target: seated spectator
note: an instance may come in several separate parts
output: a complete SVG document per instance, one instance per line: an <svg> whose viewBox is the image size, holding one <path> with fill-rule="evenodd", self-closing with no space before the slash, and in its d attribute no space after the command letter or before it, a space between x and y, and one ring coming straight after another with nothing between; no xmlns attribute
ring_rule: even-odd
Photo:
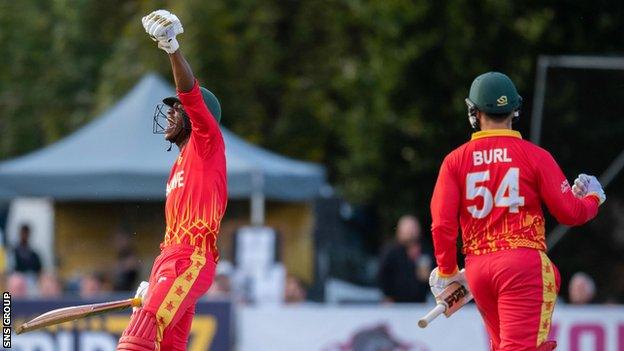
<svg viewBox="0 0 624 351"><path fill-rule="evenodd" d="M115 244L117 255L117 260L113 274L113 289L116 291L132 291L136 289L137 284L137 279L139 275L140 269L139 259L134 248L131 243L131 239L130 234L120 229L115 235Z"/></svg>
<svg viewBox="0 0 624 351"><path fill-rule="evenodd" d="M92 299L97 297L101 295L105 292L105 281L104 276L98 272L94 272L83 276L80 282L79 294L81 298L86 299Z"/></svg>
<svg viewBox="0 0 624 351"><path fill-rule="evenodd" d="M587 274L583 272L576 272L572 277L569 284L569 303L574 304L580 305L587 304L594 302L596 290L595 284L593 279Z"/></svg>
<svg viewBox="0 0 624 351"><path fill-rule="evenodd" d="M18 272L10 274L7 278L7 289L10 294L12 298L25 298L29 297L28 280L24 274Z"/></svg>
<svg viewBox="0 0 624 351"><path fill-rule="evenodd" d="M40 297L45 298L58 298L62 296L62 288L60 282L54 274L47 272L49 273L44 273L40 276L39 281L39 293Z"/></svg>
<svg viewBox="0 0 624 351"><path fill-rule="evenodd" d="M306 299L307 294L302 282L298 278L288 274L285 284L284 289L285 289L284 294L284 302L287 304L292 304L304 302Z"/></svg>
<svg viewBox="0 0 624 351"><path fill-rule="evenodd" d="M398 220L396 234L396 242L382 255L378 276L379 285L385 297L385 302L425 302L429 292L428 280L431 269L431 258L422 252L420 223L416 217L409 215L404 215Z"/></svg>
<svg viewBox="0 0 624 351"><path fill-rule="evenodd" d="M26 224L23 224L20 228L20 241L18 246L13 250L14 266L14 271L22 273L32 273L39 275L41 272L42 267L39 255L30 247L29 242L31 231L30 227Z"/></svg>
<svg viewBox="0 0 624 351"><path fill-rule="evenodd" d="M206 294L207 297L214 298L229 298L231 293L232 287L231 280L231 276L233 269L232 264L224 260L219 262L216 268L216 275L212 284Z"/></svg>

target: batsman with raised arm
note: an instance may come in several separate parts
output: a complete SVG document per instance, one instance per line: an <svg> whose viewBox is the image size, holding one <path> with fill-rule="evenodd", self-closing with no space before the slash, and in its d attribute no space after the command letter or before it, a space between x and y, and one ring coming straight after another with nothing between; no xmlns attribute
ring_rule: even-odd
<svg viewBox="0 0 624 351"><path fill-rule="evenodd" d="M491 341L491 350L518 351L543 351L555 349L555 341L547 341L552 314L560 284L560 277L557 269L546 255L544 216L542 212L542 202L560 223L574 226L583 224L595 217L606 197L601 185L595 177L580 174L571 188L558 165L549 152L523 139L519 132L512 130L512 121L519 117L521 99L512 81L503 73L489 72L477 77L473 82L466 102L471 126L478 131L472 134L471 140L448 154L441 166L431 202L432 231L437 267L429 276L432 293L437 296L451 281L467 282L485 324ZM465 270L458 271L456 245L458 228L461 224Z"/></svg>
<svg viewBox="0 0 624 351"><path fill-rule="evenodd" d="M226 209L227 199L226 166L224 141L219 126L221 111L218 100L210 91L198 85L189 65L180 51L176 36L184 31L182 25L174 14L164 10L157 10L142 18L142 22L147 34L169 55L178 96L164 98L163 105L158 105L154 118L154 132L164 131L166 140L177 145L180 153L172 168L166 187L166 231L160 254L155 260L148 283L142 282L136 294L144 299L142 306L133 312L130 323L119 340L118 350L137 351L146 350L185 350L197 301L208 289L213 281L218 254L216 244L220 223ZM168 111L164 113L164 106L168 106Z"/></svg>

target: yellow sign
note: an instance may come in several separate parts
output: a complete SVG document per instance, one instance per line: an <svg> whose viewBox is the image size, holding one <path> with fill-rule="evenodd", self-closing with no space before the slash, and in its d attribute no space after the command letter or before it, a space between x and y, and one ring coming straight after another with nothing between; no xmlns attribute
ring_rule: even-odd
<svg viewBox="0 0 624 351"><path fill-rule="evenodd" d="M129 317L122 315L111 315L109 316L95 317L86 319L82 319L45 328L44 330L52 333L73 331L74 330L81 331L100 332L112 334L116 337L120 336L129 323ZM217 329L217 320L215 316L205 315L195 315L192 324L190 332L189 343L186 350L193 351L203 351L211 349ZM15 325L19 325L25 321L24 319L15 319ZM27 333L25 335L19 337L28 337Z"/></svg>

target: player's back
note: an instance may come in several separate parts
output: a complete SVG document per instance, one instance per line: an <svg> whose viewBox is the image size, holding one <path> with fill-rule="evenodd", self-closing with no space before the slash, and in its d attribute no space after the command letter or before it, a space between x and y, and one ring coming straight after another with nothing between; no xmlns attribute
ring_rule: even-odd
<svg viewBox="0 0 624 351"><path fill-rule="evenodd" d="M453 151L446 160L455 172L460 190L460 222L464 247L463 251L467 254L480 254L519 247L526 247L545 250L545 233L544 218L541 206L542 200L540 194L540 159L550 156L546 151L522 139L520 133L510 130L481 131L472 135L472 140ZM566 182L562 187L569 187Z"/></svg>

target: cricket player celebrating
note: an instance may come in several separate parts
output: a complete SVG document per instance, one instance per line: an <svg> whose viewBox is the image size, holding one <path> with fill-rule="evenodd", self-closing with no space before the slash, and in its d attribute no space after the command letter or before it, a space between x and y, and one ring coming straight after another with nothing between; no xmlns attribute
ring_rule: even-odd
<svg viewBox="0 0 624 351"><path fill-rule="evenodd" d="M128 326L119 341L118 350L138 351L145 350L185 350L197 299L206 292L212 283L215 272L215 263L218 257L216 242L221 220L225 212L227 200L225 146L219 124L221 113L219 102L212 93L198 85L189 65L180 51L176 36L184 31L180 21L174 14L164 10L158 10L142 18L142 23L149 36L169 55L177 91L177 96L165 98L162 102L169 107L167 114L162 112L163 105L159 105L154 116L155 132L161 124L157 121L162 117L166 118L165 138L179 147L180 153L172 168L166 188L166 231L160 254L155 260L148 284L143 282L136 293L143 298L143 306L135 311Z"/></svg>
<svg viewBox="0 0 624 351"><path fill-rule="evenodd" d="M432 231L437 267L429 276L432 293L437 296L452 281L467 282L484 321L491 341L491 350L518 351L551 350L556 347L555 341L547 341L553 309L560 284L560 277L557 269L545 253L545 227L542 202L560 223L573 226L582 225L596 216L599 207L607 198L596 177L580 174L571 188L560 168L549 152L523 139L519 132L511 130L512 120L518 119L521 100L513 83L506 75L496 72L489 72L477 77L473 82L467 100L470 125L479 131L472 134L471 140L450 153L443 161L431 201ZM456 243L458 224L462 230L463 252L466 256L465 272L457 268Z"/></svg>

